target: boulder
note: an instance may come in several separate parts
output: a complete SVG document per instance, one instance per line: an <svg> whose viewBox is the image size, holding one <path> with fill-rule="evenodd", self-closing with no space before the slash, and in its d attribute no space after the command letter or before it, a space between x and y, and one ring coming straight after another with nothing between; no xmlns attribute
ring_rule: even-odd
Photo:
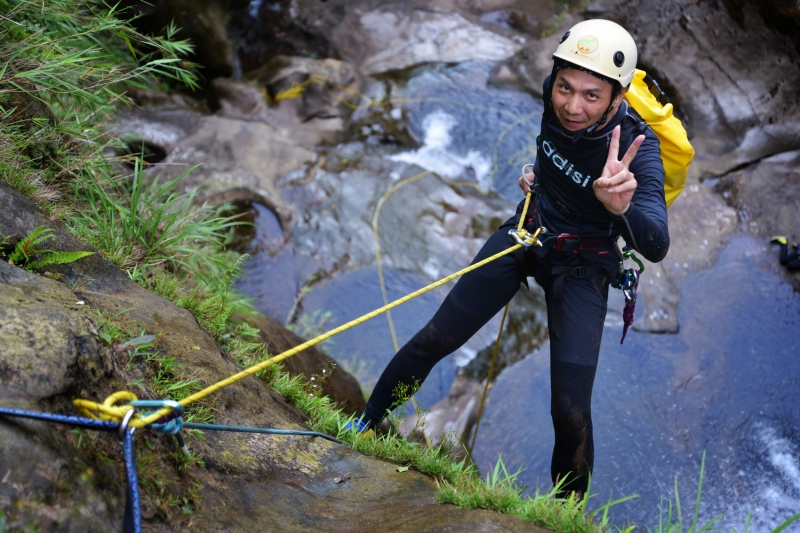
<svg viewBox="0 0 800 533"><path fill-rule="evenodd" d="M212 83L208 101L220 117L265 122L278 128L290 131L293 139L304 146L312 147L322 143L335 142L355 110L369 108L371 101L368 95L380 96L382 84L364 77L353 65L334 59L317 60L301 57L277 56L261 67L250 71L242 81L218 77Z"/></svg>
<svg viewBox="0 0 800 533"><path fill-rule="evenodd" d="M788 29L797 26L800 16L781 0L702 3L680 0L667 3L643 0L633 8L629 2L604 0L601 16L617 21L631 30L639 46L639 66L653 73L665 86L688 130L698 152L697 165L702 167L701 177L722 174L742 165L776 153L800 148L800 108L796 88L800 80L800 56L795 42L797 33ZM757 42L758 47L743 44Z"/></svg>
<svg viewBox="0 0 800 533"><path fill-rule="evenodd" d="M351 114L353 108L366 103L358 96L364 84L363 76L353 65L334 59L318 60L300 57L277 56L262 67L248 73L247 78L266 88L271 98L279 105L283 102L296 102L297 117L303 122L316 118L328 119L337 117L345 119ZM295 87L302 87L302 91L295 96L290 94Z"/></svg>
<svg viewBox="0 0 800 533"><path fill-rule="evenodd" d="M514 41L485 29L460 15L437 7L413 2L402 3L389 6L372 0L365 0L355 3L344 0L331 0L322 13L317 0L301 0L295 3L294 22L310 33L325 36L341 57L359 67L365 74L374 75L390 71L403 70L422 63L441 62L455 62L477 59L499 61L511 57L520 46Z"/></svg>
<svg viewBox="0 0 800 533"><path fill-rule="evenodd" d="M791 244L800 241L800 150L775 155L724 176L716 183L715 188L723 196L730 206L738 211L743 225L752 234L758 236L765 241L776 235L786 235ZM800 272L790 273L787 269L779 267L777 260L773 259L773 266L792 283L796 290L800 290ZM777 248L771 251L777 257Z"/></svg>
<svg viewBox="0 0 800 533"><path fill-rule="evenodd" d="M478 416L483 389L482 384L462 376L457 376L450 388L447 395L429 409L422 413L412 415L402 419L397 429L399 433L410 440L435 446L445 443L452 447L451 455L458 461L469 455L466 448L469 444L469 439Z"/></svg>
<svg viewBox="0 0 800 533"><path fill-rule="evenodd" d="M316 157L309 149L299 146L294 136L288 131L263 122L254 122L215 116L204 116L184 109L146 108L137 110L119 120L115 127L116 134L138 138L160 148L168 155L162 162L148 166L146 173L152 179L159 175L161 181L175 178L191 170L178 185L182 189L199 191L200 199L217 205L225 202L244 201L255 201L265 204L276 212L284 228L289 228L295 211L283 198L276 185L276 178L291 171L301 169Z"/></svg>

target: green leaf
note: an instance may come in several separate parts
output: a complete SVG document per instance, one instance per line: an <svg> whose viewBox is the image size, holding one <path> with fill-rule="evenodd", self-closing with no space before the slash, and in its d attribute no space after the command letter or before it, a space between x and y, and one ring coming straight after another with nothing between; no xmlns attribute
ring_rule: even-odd
<svg viewBox="0 0 800 533"><path fill-rule="evenodd" d="M406 472L410 469L409 468L408 466L404 466L400 467L397 467L397 472L403 473L401 472Z"/></svg>
<svg viewBox="0 0 800 533"><path fill-rule="evenodd" d="M153 342L157 338L153 335L142 335L135 338L129 340L119 345L121 347L136 346Z"/></svg>
<svg viewBox="0 0 800 533"><path fill-rule="evenodd" d="M54 252L47 250L37 250L34 252L38 253L47 252L41 259L29 262L25 265L25 269L30 271L34 270L38 270L49 266L72 263L80 259L94 254L94 252L79 251L73 252Z"/></svg>

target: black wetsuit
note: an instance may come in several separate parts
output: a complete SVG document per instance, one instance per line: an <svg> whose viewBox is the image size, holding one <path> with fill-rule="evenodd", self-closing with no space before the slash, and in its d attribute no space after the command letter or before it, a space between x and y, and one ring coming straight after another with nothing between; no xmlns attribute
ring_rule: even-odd
<svg viewBox="0 0 800 533"><path fill-rule="evenodd" d="M617 272L618 258L611 248L611 239L621 234L629 244L651 261L660 261L667 253L669 241L664 193L664 174L657 136L648 128L639 124L637 131L624 127L620 145L620 160L637 133L645 129L646 139L629 167L638 182L629 211L623 216L612 216L594 196L592 185L606 163L611 132L629 114L625 102L598 134L574 142L562 133L558 120L550 112L544 115L535 168L537 193L525 220L531 231L540 224L545 226L550 234L571 233L583 238L575 248L560 252L553 247L543 257L539 249L504 256L462 277L448 295L430 322L402 347L384 370L361 418L373 428L378 425L395 400L392 393L400 383L410 386L423 381L437 362L460 347L511 299L527 276L535 278L545 291L548 307L551 359L551 412L556 433L551 469L554 482L568 474L570 490L585 491L588 475L593 465L593 444L591 414L591 393L596 370L611 278ZM507 231L514 227L522 209L521 203L517 214L491 236L473 261L479 261L516 244Z"/></svg>

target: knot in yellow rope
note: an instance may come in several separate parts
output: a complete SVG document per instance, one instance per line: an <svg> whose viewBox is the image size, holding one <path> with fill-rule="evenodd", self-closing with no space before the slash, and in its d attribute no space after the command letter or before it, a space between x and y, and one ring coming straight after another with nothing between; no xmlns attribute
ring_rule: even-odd
<svg viewBox="0 0 800 533"><path fill-rule="evenodd" d="M134 407L126 403L138 399L133 393L126 391L118 391L109 396L103 403L98 403L90 400L78 399L74 400L73 404L76 409L82 416L98 420L121 422L127 412ZM126 402L125 404L119 405L115 405L119 402Z"/></svg>

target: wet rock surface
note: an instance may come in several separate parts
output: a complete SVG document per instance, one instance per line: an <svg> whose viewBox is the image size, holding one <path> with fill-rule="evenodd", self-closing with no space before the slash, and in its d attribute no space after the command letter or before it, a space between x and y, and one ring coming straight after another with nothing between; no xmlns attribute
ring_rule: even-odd
<svg viewBox="0 0 800 533"><path fill-rule="evenodd" d="M603 1L603 16L613 19L630 28L639 45L640 65L666 81L666 88L693 139L698 155L696 164L701 170L700 176L722 174L742 165L776 153L798 149L800 142L798 94L795 88L800 80L800 60L795 43L796 33L782 27L796 25L800 17L781 1L701 3L679 1L667 3L643 1L633 10L627 2ZM760 43L756 48L743 43Z"/></svg>
<svg viewBox="0 0 800 533"><path fill-rule="evenodd" d="M185 190L200 190L202 199L211 200L218 205L226 202L256 200L269 206L276 211L284 225L289 225L294 215L292 207L284 201L274 181L284 173L301 168L314 157L311 151L298 144L288 131L266 123L233 119L217 116L207 116L182 109L160 109L157 114L153 109L141 109L120 121L117 128L126 135L140 139L159 147L167 154L165 159L146 172L152 179L159 178L161 182L175 179L184 174L178 186Z"/></svg>
<svg viewBox="0 0 800 533"><path fill-rule="evenodd" d="M324 35L333 48L345 59L354 63L364 72L371 75L394 70L400 70L422 63L455 62L473 59L501 60L512 56L519 45L506 37L487 31L456 13L422 3L410 2L396 3L371 0L352 2L337 0L328 3L324 13L319 13L319 0L303 0L296 3L295 22L310 33Z"/></svg>
<svg viewBox="0 0 800 533"><path fill-rule="evenodd" d="M239 434L214 435L204 440L190 439L190 446L204 457L206 468L192 481L199 484L203 529L215 531L306 531L312 526L330 531L431 531L467 528L478 531L543 531L514 518L487 511L465 511L435 503L433 480L411 471L399 473L394 465L368 458L324 440L292 437L268 437ZM124 328L157 335L157 350L172 357L204 385L239 371L188 312L130 282L120 281L126 276L107 263L91 271L97 282L74 292L62 283L0 261L0 337L4 342L1 403L5 406L38 411L71 413L71 399L79 397L98 399L138 380L140 397L152 396L152 391L141 389L141 368L137 361L98 340L99 314L119 316ZM124 505L124 489L117 461L103 462L86 450L99 445L111 453L118 453L113 435L86 448L68 427L2 418L0 469L4 474L0 497L9 525L34 523L46 531L107 531L119 529ZM304 429L304 415L253 376L217 393L211 401L217 422L231 425ZM7 208L0 216L0 227L5 234L25 231L25 219L47 220L30 202L0 184L0 192ZM147 526L154 531L174 530L155 503L146 495L143 509ZM161 448L168 455L170 442L151 435L144 437L150 450ZM139 468L143 480L154 474L150 463ZM297 341L290 335L275 339L276 344ZM87 266L78 262L71 265L79 271Z"/></svg>

